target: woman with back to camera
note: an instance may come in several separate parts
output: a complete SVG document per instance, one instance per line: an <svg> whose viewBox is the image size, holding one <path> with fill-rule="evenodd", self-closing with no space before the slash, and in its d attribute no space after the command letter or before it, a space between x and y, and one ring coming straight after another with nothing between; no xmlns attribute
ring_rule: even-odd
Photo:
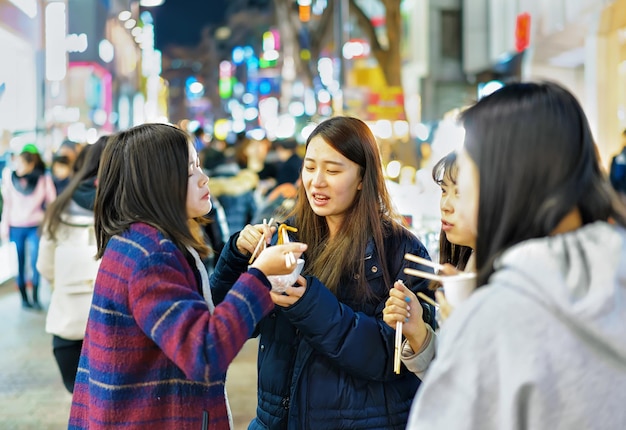
<svg viewBox="0 0 626 430"><path fill-rule="evenodd" d="M440 186L442 192L440 202L442 229L440 233L439 262L444 266L442 274L453 274L459 271L475 271L474 255L472 250L475 245L475 231L458 209L459 194L457 184L458 169L456 152L451 152L436 163L432 171L433 180ZM417 296L403 285L397 284L390 292L389 298L383 311L384 321L394 329L398 321L403 322L403 334L406 339L403 343L401 359L407 368L415 373L418 377L423 378L424 374L436 354L436 335L434 331L429 325L424 323L422 318L417 318L411 314L411 304L418 303ZM451 312L451 308L441 293L437 290L436 294L442 319L446 319ZM441 285L433 280L430 287L434 289Z"/></svg>
<svg viewBox="0 0 626 430"><path fill-rule="evenodd" d="M198 222L211 208L208 176L203 173L191 137L180 129L164 124L144 124L112 136L106 146L101 161L94 212L97 244L97 257L101 259L74 389L69 425L69 429L152 428L193 429L231 429L232 423L225 392L226 369L252 332L258 321L273 308L269 293L270 285L265 274L284 274L290 271L283 258L285 253L294 252L298 257L306 247L298 243L272 247L262 252L248 271L237 279L231 291L219 306L213 305L205 267L201 259L209 252L202 240Z"/></svg>
<svg viewBox="0 0 626 430"><path fill-rule="evenodd" d="M302 278L283 294L271 293L276 309L259 323L258 396L257 414L249 429L404 429L412 399L420 383L416 376L404 368L398 376L394 372L394 330L382 321L382 309L394 281L403 280L410 289L432 295L425 280L407 277L402 271L407 266L429 270L403 259L406 252L428 258L428 253L422 243L400 223L393 209L384 183L380 156L375 138L365 123L355 118L335 117L320 123L308 138L296 206L288 224L298 228L295 238L308 244ZM250 253L268 227L248 226L238 235L233 236L223 251L214 274L222 276L229 270L233 276L245 269ZM228 290L228 282L212 282L217 302ZM421 306L415 314L423 315ZM425 312L427 319L433 313Z"/></svg>
<svg viewBox="0 0 626 430"><path fill-rule="evenodd" d="M505 86L463 112L460 120L466 131L464 147L459 156L460 209L477 232L476 247L477 289L461 308L455 310L441 330L437 357L431 365L411 412L408 429L623 429L626 418L623 402L626 391L626 344L623 337L626 324L626 210L601 169L589 125L580 104L571 93L554 83L518 83Z"/></svg>
<svg viewBox="0 0 626 430"><path fill-rule="evenodd" d="M106 144L108 136L102 136L92 145L86 146L77 157L76 164L81 163L82 168L77 171L65 189L48 208L42 226L37 267L40 273L50 284L52 292L46 320L46 331L52 334L53 352L66 389L72 393L86 326L98 264L94 257L96 253L93 209L95 200L97 176L100 158Z"/></svg>

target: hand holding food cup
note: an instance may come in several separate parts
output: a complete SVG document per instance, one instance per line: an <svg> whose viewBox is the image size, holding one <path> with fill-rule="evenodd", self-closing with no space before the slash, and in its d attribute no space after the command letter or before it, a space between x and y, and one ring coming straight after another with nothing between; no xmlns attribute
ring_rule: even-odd
<svg viewBox="0 0 626 430"><path fill-rule="evenodd" d="M272 289L270 296L273 302L277 305L283 307L287 307L291 306L297 302L304 294L306 290L307 286L307 281L303 276L299 276L294 285L286 287L283 292L277 292Z"/></svg>
<svg viewBox="0 0 626 430"><path fill-rule="evenodd" d="M268 278L273 275L286 275L292 273L294 270L294 266L287 265L286 262L285 255L291 253L297 258L307 249L307 245L299 242L290 242L285 244L268 247L262 251L250 266L252 268L256 268L265 274Z"/></svg>

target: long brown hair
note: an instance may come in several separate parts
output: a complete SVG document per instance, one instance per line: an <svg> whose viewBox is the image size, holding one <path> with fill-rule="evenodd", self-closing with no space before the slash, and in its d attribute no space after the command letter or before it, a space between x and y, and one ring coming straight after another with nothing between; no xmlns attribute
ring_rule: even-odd
<svg viewBox="0 0 626 430"><path fill-rule="evenodd" d="M304 186L299 187L296 204L293 213L298 230L298 240L308 244L308 249L306 255L305 274L314 275L336 294L341 283L351 278L356 281L357 287L355 294L358 300L365 302L372 297L372 292L366 282L364 258L366 246L369 239L373 239L386 285L390 285L391 279L385 257L388 250L385 249L383 238L402 228L399 217L393 209L384 180L381 161L377 143L372 133L366 124L359 119L348 117L333 117L319 124L307 139L306 148L314 137L318 136L345 157L359 165L363 188L358 192L335 237L331 240L327 223L324 217L316 215L309 204Z"/></svg>
<svg viewBox="0 0 626 430"><path fill-rule="evenodd" d="M83 181L90 179L95 178L99 169L100 159L107 142L108 136L102 136L92 145L86 146L79 155L81 165L80 169L76 172L66 188L52 203L47 209L42 227L44 233L48 234L53 240L56 236L56 231L61 219L62 214L70 202L74 193ZM76 163L79 163L78 157Z"/></svg>
<svg viewBox="0 0 626 430"><path fill-rule="evenodd" d="M199 239L197 223L188 219L186 207L188 176L190 135L175 127L164 124L143 124L117 134L110 138L102 156L94 212L97 243L97 258L101 258L108 242L112 236L120 234L136 222L143 222L158 229L175 244L183 253L187 254L186 247L191 246L203 257L208 256L208 247Z"/></svg>

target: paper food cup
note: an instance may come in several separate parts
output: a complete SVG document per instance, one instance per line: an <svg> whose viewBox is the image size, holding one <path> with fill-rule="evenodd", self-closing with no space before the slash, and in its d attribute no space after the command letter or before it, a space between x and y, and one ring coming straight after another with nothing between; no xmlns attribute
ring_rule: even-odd
<svg viewBox="0 0 626 430"><path fill-rule="evenodd" d="M296 266L294 271L289 274L283 275L271 275L267 277L272 287L273 292L281 293L285 291L288 286L293 286L301 273L304 265L304 259L298 258Z"/></svg>
<svg viewBox="0 0 626 430"><path fill-rule="evenodd" d="M476 287L476 273L463 273L458 275L446 276L443 277L443 284L444 294L448 303L453 307L456 307L469 297Z"/></svg>

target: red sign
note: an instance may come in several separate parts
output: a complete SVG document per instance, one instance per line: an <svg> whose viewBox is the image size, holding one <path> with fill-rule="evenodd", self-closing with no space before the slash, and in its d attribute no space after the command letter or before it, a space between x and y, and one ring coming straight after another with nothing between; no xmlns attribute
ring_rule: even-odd
<svg viewBox="0 0 626 430"><path fill-rule="evenodd" d="M531 22L531 15L527 13L523 13L518 15L516 20L515 35L515 45L517 52L521 52L525 50L529 46L530 42Z"/></svg>

